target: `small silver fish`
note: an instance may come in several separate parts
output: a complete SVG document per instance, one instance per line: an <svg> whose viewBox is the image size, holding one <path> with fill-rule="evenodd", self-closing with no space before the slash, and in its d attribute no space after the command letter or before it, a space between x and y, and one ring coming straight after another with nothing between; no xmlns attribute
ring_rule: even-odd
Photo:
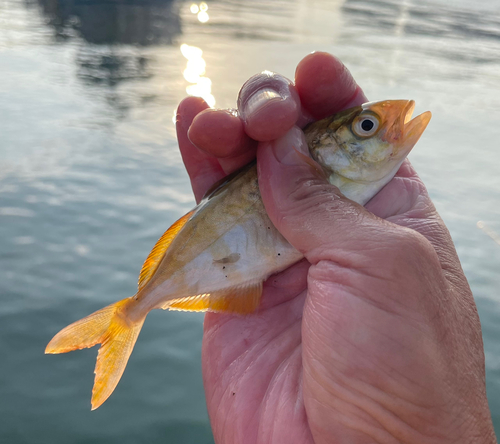
<svg viewBox="0 0 500 444"><path fill-rule="evenodd" d="M159 240L147 258L140 273L138 289L135 295L104 308L64 328L47 344L46 353L62 353L101 344L97 358L91 410L98 408L111 394L120 380L147 314L153 309L226 312L244 314L252 313L259 305L263 282L272 274L282 271L304 257L275 229L266 212L260 195L255 162L232 174L216 185L195 208L172 225ZM349 109L310 125L305 129L306 139L312 156L323 169L330 182L338 187L347 198L363 205L391 180L425 129L431 117L431 112L426 112L410 121L415 102L406 100L388 100L369 103Z"/></svg>

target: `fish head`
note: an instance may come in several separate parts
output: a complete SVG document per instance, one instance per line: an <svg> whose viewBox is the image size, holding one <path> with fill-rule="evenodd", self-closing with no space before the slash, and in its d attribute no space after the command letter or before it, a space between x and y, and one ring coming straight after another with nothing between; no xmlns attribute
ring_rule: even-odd
<svg viewBox="0 0 500 444"><path fill-rule="evenodd" d="M339 185L351 181L348 188L355 189L358 183L361 188L370 189L365 194L371 198L377 192L394 176L402 163L422 134L431 118L430 111L411 119L415 104L414 100L387 100L378 102L370 102L341 112L332 117L315 123L311 129L306 130L306 136L313 158L324 168L332 183ZM362 200L367 201L365 196Z"/></svg>

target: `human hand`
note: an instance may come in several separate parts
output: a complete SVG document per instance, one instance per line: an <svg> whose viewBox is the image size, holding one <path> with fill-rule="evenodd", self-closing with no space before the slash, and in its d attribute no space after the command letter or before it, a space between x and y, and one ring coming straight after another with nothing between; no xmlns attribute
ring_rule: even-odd
<svg viewBox="0 0 500 444"><path fill-rule="evenodd" d="M313 53L299 63L294 85L278 75L257 75L243 86L238 103L239 117L225 110L208 110L202 99L188 98L179 105L177 126L180 148L198 201L213 182L248 162L257 154L261 194L272 222L288 241L303 253L306 259L265 282L261 306L255 315L244 317L210 313L206 314L202 361L208 409L216 443L273 443L392 442L397 443L496 442L485 393L483 348L479 320L472 296L448 232L428 196L425 187L409 163L405 162L395 178L368 203L365 209L344 198L337 189L315 175L307 164L293 154L293 148L305 143L301 131L291 128L367 101L342 63L326 53Z"/></svg>

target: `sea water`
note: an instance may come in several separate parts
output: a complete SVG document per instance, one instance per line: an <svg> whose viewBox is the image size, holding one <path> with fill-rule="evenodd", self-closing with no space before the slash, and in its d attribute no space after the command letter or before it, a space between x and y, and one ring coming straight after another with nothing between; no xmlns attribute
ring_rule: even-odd
<svg viewBox="0 0 500 444"><path fill-rule="evenodd" d="M497 433L500 427L500 245L493 239L500 229L500 7L497 1L297 0L258 1L226 0L198 2L45 0L0 0L0 441L7 443L213 443L205 405L200 360L203 315L160 311L149 314L125 373L114 395L96 412L89 411L96 348L59 356L43 355L46 344L60 328L108 304L135 293L139 267L161 233L195 203L177 148L173 118L177 104L188 94L201 95L215 107L234 107L239 87L248 77L267 68L292 78L298 61L314 49L332 52L343 60L371 100L406 98L417 100L416 113L431 109L434 118L410 157L450 230L478 304L485 346L488 396Z"/></svg>

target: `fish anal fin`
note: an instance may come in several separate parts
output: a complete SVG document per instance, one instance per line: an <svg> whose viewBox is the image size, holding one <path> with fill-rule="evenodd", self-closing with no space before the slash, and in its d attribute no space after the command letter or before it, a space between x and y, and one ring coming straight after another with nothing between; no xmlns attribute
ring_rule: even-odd
<svg viewBox="0 0 500 444"><path fill-rule="evenodd" d="M220 290L177 299L169 301L162 308L171 310L190 311L205 311L242 314L249 314L254 312L259 306L262 293L262 282L252 283L231 287Z"/></svg>
<svg viewBox="0 0 500 444"><path fill-rule="evenodd" d="M138 286L139 290L144 287L154 274L155 273L169 246L178 233L183 227L195 211L191 211L175 222L163 235L157 242L146 259L142 267L139 277Z"/></svg>

